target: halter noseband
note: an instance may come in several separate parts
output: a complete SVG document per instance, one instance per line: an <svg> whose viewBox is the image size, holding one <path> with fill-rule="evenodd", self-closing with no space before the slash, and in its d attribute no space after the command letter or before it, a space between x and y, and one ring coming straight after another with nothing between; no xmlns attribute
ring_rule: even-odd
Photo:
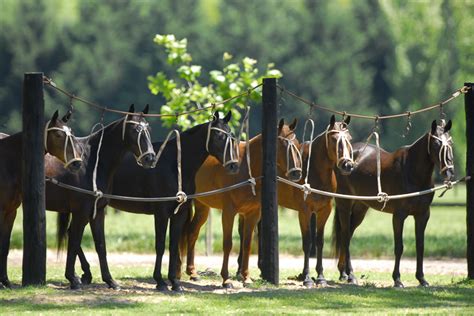
<svg viewBox="0 0 474 316"><path fill-rule="evenodd" d="M211 130L214 130L223 133L227 136L224 149L223 160L223 166L225 167L231 163L239 163L239 156L240 154L238 148L237 140L231 133L217 127L213 127L211 122L209 122L207 131L206 146L206 150L209 154L209 142L210 138ZM229 160L226 160L228 149L229 151L229 156L230 156ZM234 154L234 149L236 149Z"/></svg>
<svg viewBox="0 0 474 316"><path fill-rule="evenodd" d="M430 138L433 138L441 142L441 147L438 154L440 166L440 174L444 171L448 169L454 169L454 164L449 164L448 161L448 155L450 152L452 157L453 155L453 150L451 144L448 142L452 140L451 136L447 137L439 137L434 135L430 132L428 135L428 142L427 149L429 156L430 154L430 142L431 144ZM444 164L444 167L442 167L442 164Z"/></svg>
<svg viewBox="0 0 474 316"><path fill-rule="evenodd" d="M296 135L292 133L291 138L287 138L282 136L278 136L279 139L281 139L287 143L287 151L286 155L287 161L287 170L285 174L288 177L289 174L294 171L298 171L302 172L302 168L297 166L297 161L301 162L300 163L300 166L302 165L302 157L301 153L295 143ZM292 159L294 167L290 169L290 155Z"/></svg>
<svg viewBox="0 0 474 316"><path fill-rule="evenodd" d="M343 160L348 160L353 163L354 163L352 146L349 140L349 136L348 134L349 132L347 128L343 128L342 130L329 129L330 126L328 126L325 133L326 146L326 150L328 150L328 135L331 133L337 133L336 150L336 154L337 164L335 165L339 165L340 161ZM342 157L340 157L339 152L339 146L342 141Z"/></svg>
<svg viewBox="0 0 474 316"><path fill-rule="evenodd" d="M126 124L134 124L138 126L138 132L137 141L140 154L141 155L137 156L134 154L136 161L139 166L143 166L141 160L145 155L150 154L155 154L153 147L149 145L146 151L144 153L141 146L141 138L144 133L148 141L147 143L150 144L151 142L151 136L149 132L149 124L146 122L142 121L128 120L128 115L127 113L123 122L122 131L122 140L124 140L125 136Z"/></svg>
<svg viewBox="0 0 474 316"><path fill-rule="evenodd" d="M63 125L62 127L58 127L54 126L53 127L49 127L51 121L50 122L49 120L45 126L44 139L44 143L45 151L48 152L48 145L47 147L48 135L49 131L56 130L64 132L66 137L65 138L65 142L63 152L64 164L64 168L66 168L73 162L78 161L82 162L82 157L78 156L74 145L73 135L70 127ZM73 158L69 160L67 160L67 147L70 142L72 148L73 154Z"/></svg>

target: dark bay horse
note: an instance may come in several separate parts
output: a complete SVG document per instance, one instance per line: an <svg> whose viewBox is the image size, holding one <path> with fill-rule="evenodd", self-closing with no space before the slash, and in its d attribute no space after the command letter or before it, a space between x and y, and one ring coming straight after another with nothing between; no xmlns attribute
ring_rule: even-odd
<svg viewBox="0 0 474 316"><path fill-rule="evenodd" d="M312 141L311 156L309 156L310 143L306 142L302 144L303 170L305 177L309 162L308 182L312 188L330 192L336 192L337 185L334 170L338 169L341 174L350 174L353 168L352 149L350 144L351 136L348 128L350 117L338 123L333 115L327 129ZM315 284L310 276L309 267L310 248L312 243L310 225L312 213L316 215L316 238L317 260L316 268L317 274L316 283L322 285L327 284L323 272L323 264L324 228L332 209L332 198L315 194L310 194L305 201L303 192L299 189L284 183L278 183L278 202L280 206L298 211L298 216L302 239L302 246L304 254L304 265L303 272L299 277L308 288ZM301 179L300 184L305 183Z"/></svg>
<svg viewBox="0 0 474 316"><path fill-rule="evenodd" d="M359 201L336 198L336 212L334 224L333 239L336 253L339 257L338 268L340 272L340 279L353 283L357 283L351 264L349 247L352 236L355 230L361 223L369 207L384 212L392 214L392 218L395 247L395 264L392 276L396 287L403 287L400 277L399 267L403 248L403 230L404 222L408 215L414 216L415 224L417 264L416 277L421 286L429 286L423 272L424 233L430 214L430 206L435 193L397 200L389 200L384 208L382 203L375 201ZM410 193L428 189L433 187L432 175L435 165L439 168L446 181L453 180L454 174L452 142L449 134L452 124L450 120L446 125L443 119L440 125L433 121L429 132L410 145L401 148L392 153L381 150L381 176L382 190L389 195ZM338 189L339 193L355 195L377 195L377 186L376 147L370 145L365 148L365 143L356 143L354 147L354 156L357 163L353 172L348 176L337 175Z"/></svg>
<svg viewBox="0 0 474 316"><path fill-rule="evenodd" d="M115 121L89 136L77 139L83 150L83 165L78 172L72 173L65 170L54 157L46 157L46 175L68 185L90 190L95 190L93 180L95 178L97 194L112 192L112 185L113 177L122 159L128 151L132 152L131 159L134 165L148 168L152 166L155 158L155 154L151 143L148 124L141 113L135 113L133 104L129 110L130 114L121 119ZM102 221L104 216L104 207L108 204L108 199L100 198L97 204L97 213L95 209L96 197L61 187L51 182L47 182L46 191L46 209L62 213L58 218L58 231L58 247L68 232L69 236L65 276L69 281L72 289L81 288L81 280L76 276L74 267L77 254L80 250L80 246L85 226L90 222ZM103 231L92 229L97 253L105 253L105 244ZM110 275L104 275L104 281L112 288L119 287ZM105 271L109 268L101 263L101 270ZM70 215L72 215L69 231L67 230ZM148 105L143 112L145 115L148 111Z"/></svg>
<svg viewBox="0 0 474 316"><path fill-rule="evenodd" d="M9 251L11 232L18 208L21 202L22 190L21 180L22 174L22 140L23 134L21 132L10 136L2 133L0 141L0 173L2 181L0 181L0 287L11 287L7 272L7 259ZM49 122L45 125L45 151L58 159L58 168L64 168L65 165L70 171L77 171L81 164L81 149L76 143L76 139L72 133L71 129L65 124L70 116L69 112L62 120L58 118L58 111L56 111Z"/></svg>
<svg viewBox="0 0 474 316"><path fill-rule="evenodd" d="M241 237L239 263L240 263L239 274L245 284L251 283L248 267L252 236L256 225L260 218L261 181L257 181L256 196L253 195L249 186L214 195L195 199L195 214L188 226L186 233L187 249L187 260L186 273L190 275L193 280L198 278L194 264L194 248L200 229L207 219L211 207L222 210L223 244L224 253L221 274L223 281L223 287L230 288L232 284L229 278L228 265L229 256L232 246L232 233L235 214L239 214L241 219L239 229ZM250 140L249 147L251 162L250 166L245 158L243 160L238 175L228 175L216 159L209 157L200 168L196 176L197 192L204 192L224 187L247 180L249 176L248 168L250 167L253 177L259 177L262 173L261 167L262 163L262 138L260 134ZM281 176L287 175L290 180L298 181L301 177L301 158L298 151L299 143L295 136L294 131L297 123L296 119L291 125L285 125L283 118L278 126L277 167ZM242 142L239 147L241 158L246 156L246 145ZM182 252L184 252L184 244L182 244Z"/></svg>
<svg viewBox="0 0 474 316"><path fill-rule="evenodd" d="M233 139L228 123L231 118L231 111L221 120L217 111L212 121L198 125L180 134L182 155L182 190L187 194L193 194L196 188L194 179L197 171L209 155L216 157L221 164L225 165L226 171L232 173L238 171L238 162L225 159L231 157L236 157L236 146L233 146ZM155 227L155 239L156 259L153 277L157 283L156 288L161 291L169 289L161 274L162 257L164 253L168 220L170 224L170 235L169 250L170 254L168 278L171 283L173 291L181 292L183 289L178 277L179 243L182 233L184 223L188 215L185 204L181 206L175 214L178 205L177 201L161 202L137 202L118 200L110 200L110 206L131 213L154 215ZM140 197L160 197L175 196L178 191L178 183L176 138L170 140L165 147L155 168L150 170L144 170L137 167L133 162L133 158L129 154L120 165L114 178L113 194L118 195ZM91 222L92 230L104 234L104 218L100 217L98 221ZM99 252L99 259L106 262L105 246L104 244L104 252ZM83 264L88 279L90 275L88 264ZM153 143L156 151L161 147L162 142ZM82 261L87 262L81 250ZM107 269L106 273L110 274Z"/></svg>

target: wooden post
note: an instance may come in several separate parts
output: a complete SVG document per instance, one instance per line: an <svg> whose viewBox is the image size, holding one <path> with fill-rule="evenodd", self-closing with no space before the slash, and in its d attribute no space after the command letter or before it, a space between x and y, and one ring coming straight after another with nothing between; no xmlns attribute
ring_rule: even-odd
<svg viewBox="0 0 474 316"><path fill-rule="evenodd" d="M471 87L465 95L466 130L466 142L467 146L466 159L466 175L473 176L474 174L474 90L474 83L465 83L465 86ZM466 183L467 202L466 209L467 235L467 248L466 252L468 273L468 279L474 279L474 183L472 179Z"/></svg>
<svg viewBox="0 0 474 316"><path fill-rule="evenodd" d="M25 73L24 77L23 88L22 119L23 126L22 147L22 182L23 230L24 234L23 245L22 282L23 286L32 285L44 285L46 278L46 235L44 165L44 126L45 122L44 115L43 73Z"/></svg>
<svg viewBox="0 0 474 316"><path fill-rule="evenodd" d="M265 78L263 82L262 115L262 125L263 159L262 166L263 176L262 185L261 208L262 213L261 218L262 223L261 228L262 248L261 252L262 256L262 278L267 281L276 285L279 285L279 260L278 237L278 214L277 191L277 170L276 166L277 152L277 123L278 115L276 78Z"/></svg>

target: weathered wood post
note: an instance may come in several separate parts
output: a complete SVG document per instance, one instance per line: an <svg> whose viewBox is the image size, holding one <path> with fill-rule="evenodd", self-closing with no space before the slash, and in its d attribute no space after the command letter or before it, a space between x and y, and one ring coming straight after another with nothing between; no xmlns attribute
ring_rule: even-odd
<svg viewBox="0 0 474 316"><path fill-rule="evenodd" d="M474 90L474 83L465 83L465 86L471 87L465 95L466 132L466 142L467 146L466 159L466 175L470 176L474 176ZM467 200L466 211L467 233L467 247L466 254L467 258L468 276L469 279L474 279L474 183L472 179L466 183Z"/></svg>
<svg viewBox="0 0 474 316"><path fill-rule="evenodd" d="M276 166L277 150L277 123L278 115L276 78L264 78L263 83L262 114L262 125L263 159L262 166L263 176L262 185L261 208L262 213L261 218L261 227L260 238L262 238L261 261L262 259L262 278L267 281L277 285L279 284L279 266L278 231L278 214L277 191L277 170Z"/></svg>
<svg viewBox="0 0 474 316"><path fill-rule="evenodd" d="M41 285L45 284L46 276L46 237L44 163L44 124L45 124L44 113L43 73L25 73L23 85L22 120L23 127L22 146L22 186L23 228L24 235L23 242L22 285Z"/></svg>

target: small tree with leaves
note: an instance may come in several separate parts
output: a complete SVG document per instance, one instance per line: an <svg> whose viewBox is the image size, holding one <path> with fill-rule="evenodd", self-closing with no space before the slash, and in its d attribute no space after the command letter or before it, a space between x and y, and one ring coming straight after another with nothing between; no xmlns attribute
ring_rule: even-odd
<svg viewBox="0 0 474 316"><path fill-rule="evenodd" d="M210 106L248 91L249 93L220 105L215 108L225 112L232 111L233 121L229 124L235 127L241 116L241 112L249 100L257 100L261 98L261 89L251 89L261 83L264 77L272 77L279 78L283 75L279 70L275 69L273 64L268 64L264 73L260 76L257 66L257 60L247 57L243 58L240 62L232 62L233 56L227 52L223 54L223 59L226 64L222 70L212 70L208 72L209 82L203 84L201 76L203 71L202 66L192 64L192 57L187 50L187 38L177 40L174 35L158 35L154 37L154 42L165 49L167 56L167 63L175 68L176 73L171 76L159 71L155 76L148 76L148 85L151 92L156 95L160 95L166 100L166 104L161 107L161 114L175 114ZM209 120L209 111L200 111L190 114L182 115L175 117L166 116L162 117L163 125L170 128L175 123L182 128L186 129Z"/></svg>

